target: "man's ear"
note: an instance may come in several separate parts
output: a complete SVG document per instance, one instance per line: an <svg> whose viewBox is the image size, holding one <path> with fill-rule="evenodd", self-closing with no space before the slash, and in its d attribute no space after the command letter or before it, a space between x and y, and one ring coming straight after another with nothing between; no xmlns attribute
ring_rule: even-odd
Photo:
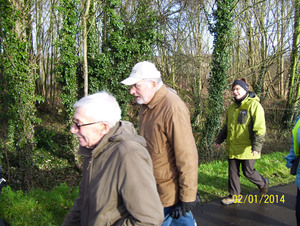
<svg viewBox="0 0 300 226"><path fill-rule="evenodd" d="M154 81L151 81L151 90L155 92L156 92L158 84Z"/></svg>
<svg viewBox="0 0 300 226"><path fill-rule="evenodd" d="M104 123L102 124L103 126L103 128L100 134L103 135L107 134L110 130L110 129L109 125L108 125Z"/></svg>

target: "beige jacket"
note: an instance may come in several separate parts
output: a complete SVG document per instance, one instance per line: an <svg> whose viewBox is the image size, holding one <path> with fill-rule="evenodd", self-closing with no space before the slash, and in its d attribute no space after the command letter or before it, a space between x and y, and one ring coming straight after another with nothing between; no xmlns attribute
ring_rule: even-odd
<svg viewBox="0 0 300 226"><path fill-rule="evenodd" d="M83 171L83 175L79 190L79 196L75 201L73 207L68 214L62 225L66 226L70 225L91 226L130 225L161 225L164 218L163 208L158 195L153 174L153 168L151 158L145 147L146 143L143 137L137 135L131 123L122 121L106 134L91 154L91 150L86 148L80 147L79 154L85 156Z"/></svg>
<svg viewBox="0 0 300 226"><path fill-rule="evenodd" d="M152 158L154 170L154 174L156 181L159 195L164 207L172 206L180 200L184 202L192 202L196 199L198 176L198 154L193 135L190 120L189 110L183 101L178 96L163 85L158 91L148 105L142 105L140 112L140 134L147 140L147 148Z"/></svg>

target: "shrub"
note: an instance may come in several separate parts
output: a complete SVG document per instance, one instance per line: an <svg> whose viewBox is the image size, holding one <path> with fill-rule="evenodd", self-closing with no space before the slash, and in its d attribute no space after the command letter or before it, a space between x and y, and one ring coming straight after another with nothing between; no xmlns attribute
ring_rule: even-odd
<svg viewBox="0 0 300 226"><path fill-rule="evenodd" d="M61 185L55 188L51 191L44 191L40 189L36 189L32 190L26 194L21 191L12 191L9 186L3 188L0 198L1 205L0 206L0 217L4 219L12 225L20 225L24 226L28 225L32 226L53 225L61 225L68 212L72 208L75 198L78 197L78 187L71 188L66 185L66 183L62 183Z"/></svg>

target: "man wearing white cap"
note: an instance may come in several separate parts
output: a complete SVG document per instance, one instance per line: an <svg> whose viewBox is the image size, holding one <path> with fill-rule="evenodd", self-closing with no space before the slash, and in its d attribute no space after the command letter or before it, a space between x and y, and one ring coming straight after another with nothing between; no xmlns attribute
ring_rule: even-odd
<svg viewBox="0 0 300 226"><path fill-rule="evenodd" d="M152 62L144 61L136 64L133 68L129 77L120 83L131 86L130 92L135 98L137 103L141 105L139 127L140 133L146 140L147 144L147 148L152 158L156 182L159 195L164 208L165 219L162 226L175 225L188 226L197 225L191 211L196 205L196 200L198 176L198 155L191 127L189 110L183 101L173 92L164 85L161 79L160 73Z"/></svg>

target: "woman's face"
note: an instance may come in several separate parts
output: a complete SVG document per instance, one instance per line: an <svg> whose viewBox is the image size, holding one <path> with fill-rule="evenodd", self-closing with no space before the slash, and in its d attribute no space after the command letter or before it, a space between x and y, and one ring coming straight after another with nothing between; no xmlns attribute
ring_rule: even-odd
<svg viewBox="0 0 300 226"><path fill-rule="evenodd" d="M245 89L244 89L239 85L235 85L232 89L233 96L234 96L236 100L241 100L247 93Z"/></svg>

